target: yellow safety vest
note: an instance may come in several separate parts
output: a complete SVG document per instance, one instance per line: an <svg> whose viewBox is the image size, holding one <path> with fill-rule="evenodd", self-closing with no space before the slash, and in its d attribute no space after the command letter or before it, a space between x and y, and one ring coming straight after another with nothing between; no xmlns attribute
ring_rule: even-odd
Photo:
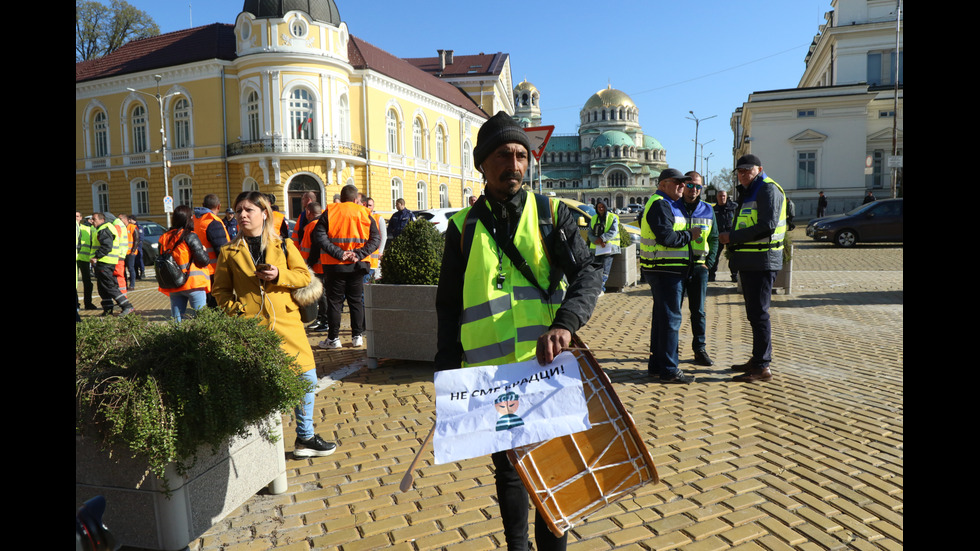
<svg viewBox="0 0 980 551"><path fill-rule="evenodd" d="M98 241L97 234L104 229L109 229L113 236L113 242L112 247L109 253L102 257L97 259L98 262L112 265L116 265L121 257L119 256L120 244L120 240L119 233L116 227L113 223L106 222L96 229L95 236L93 239L93 246L96 246L96 250L101 245Z"/></svg>
<svg viewBox="0 0 980 551"><path fill-rule="evenodd" d="M737 214L734 226L736 230L750 227L758 224L758 207L756 199L759 191L765 183L771 183L784 195L777 225L770 237L750 242L732 244L732 250L739 252L767 252L771 250L782 250L786 231L786 194L779 184L768 177L764 177L762 185L757 185L750 195L745 197Z"/></svg>
<svg viewBox="0 0 980 551"><path fill-rule="evenodd" d="M656 200L670 200L660 195L655 193L648 201L644 209L641 221L640 264L641 269L669 268L686 267L689 261L689 252L687 247L681 248L669 248L658 243L655 235L647 222L647 215ZM671 208L674 214L673 231L679 231L688 230L687 220L683 213L671 201Z"/></svg>
<svg viewBox="0 0 980 551"><path fill-rule="evenodd" d="M515 267L509 258L498 246L492 235L481 222L467 226L465 222L473 208L467 206L450 219L463 234L464 226L472 229L472 243L468 251L462 251L466 258L463 289L463 309L460 321L460 339L464 353L463 366L495 365L534 359L538 337L548 330L564 297L565 286L562 282L548 298ZM533 194L529 193L512 241L528 264L534 277L540 285L547 287L551 268L539 222L537 203ZM554 221L558 201L549 200Z"/></svg>

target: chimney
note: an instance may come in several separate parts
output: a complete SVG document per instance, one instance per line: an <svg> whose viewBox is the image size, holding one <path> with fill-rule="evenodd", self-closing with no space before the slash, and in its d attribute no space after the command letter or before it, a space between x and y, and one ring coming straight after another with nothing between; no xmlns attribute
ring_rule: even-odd
<svg viewBox="0 0 980 551"><path fill-rule="evenodd" d="M449 65L453 64L453 56L454 50L446 50L446 60L445 65Z"/></svg>
<svg viewBox="0 0 980 551"><path fill-rule="evenodd" d="M441 71L445 70L446 66L446 51L444 50L439 49L437 51L440 61L440 71Z"/></svg>

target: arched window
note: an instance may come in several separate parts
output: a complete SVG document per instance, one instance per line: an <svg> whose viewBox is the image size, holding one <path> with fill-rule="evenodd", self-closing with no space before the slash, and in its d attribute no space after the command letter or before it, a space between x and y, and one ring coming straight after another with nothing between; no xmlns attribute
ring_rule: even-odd
<svg viewBox="0 0 980 551"><path fill-rule="evenodd" d="M437 162L440 164L445 164L446 160L445 151L445 141L444 130L441 125L436 127L436 148Z"/></svg>
<svg viewBox="0 0 980 551"><path fill-rule="evenodd" d="M306 89L298 88L291 93L289 101L289 119L291 123L291 137L294 139L312 139L315 134L313 126L313 102L312 95Z"/></svg>
<svg viewBox="0 0 980 551"><path fill-rule="evenodd" d="M420 119L413 119L413 152L415 157L419 159L424 158L424 153L422 133L422 124Z"/></svg>
<svg viewBox="0 0 980 551"><path fill-rule="evenodd" d="M131 184L132 206L132 212L136 214L142 214L144 215L149 213L149 195L148 184L145 179L138 179Z"/></svg>
<svg viewBox="0 0 980 551"><path fill-rule="evenodd" d="M194 208L192 187L190 178L186 176L179 176L174 179L174 193L177 205L185 205Z"/></svg>
<svg viewBox="0 0 980 551"><path fill-rule="evenodd" d="M392 211L396 210L396 202L398 199L403 197L403 190L402 181L396 177L391 180L391 205L390 207Z"/></svg>
<svg viewBox="0 0 980 551"><path fill-rule="evenodd" d="M260 129L260 110L259 95L255 90L249 92L246 101L247 134L246 138L249 140L257 140L261 138Z"/></svg>
<svg viewBox="0 0 980 551"><path fill-rule="evenodd" d="M191 130L190 126L191 120L190 102L184 98L180 98L174 103L173 126L174 130L173 135L173 147L178 149L190 147L191 142Z"/></svg>
<svg viewBox="0 0 980 551"><path fill-rule="evenodd" d="M350 142L351 140L350 123L350 108L347 94L342 94L339 99L338 106L339 118L338 116L339 130L339 138L341 141Z"/></svg>
<svg viewBox="0 0 980 551"><path fill-rule="evenodd" d="M95 211L104 213L109 211L108 190L108 184L103 182L95 184L94 189L94 209Z"/></svg>
<svg viewBox="0 0 980 551"><path fill-rule="evenodd" d="M386 113L386 121L387 145L388 153L395 154L399 153L398 142L398 121L397 114L394 109L389 109Z"/></svg>
<svg viewBox="0 0 980 551"><path fill-rule="evenodd" d="M468 140L464 141L462 151L462 169L465 177L466 173L472 169L471 164L471 154L472 148Z"/></svg>
<svg viewBox="0 0 980 551"><path fill-rule="evenodd" d="M132 145L132 153L139 153L145 152L148 148L147 137L147 124L146 111L142 105L136 105L131 113Z"/></svg>
<svg viewBox="0 0 980 551"><path fill-rule="evenodd" d="M108 136L108 123L106 113L100 110L96 112L93 119L94 135L94 157L105 157L109 155Z"/></svg>
<svg viewBox="0 0 980 551"><path fill-rule="evenodd" d="M424 210L428 208L427 193L427 187L425 182L419 181L417 184L417 205L419 210Z"/></svg>
<svg viewBox="0 0 980 551"><path fill-rule="evenodd" d="M440 202L440 208L449 208L449 190L447 184L440 184L439 192Z"/></svg>
<svg viewBox="0 0 980 551"><path fill-rule="evenodd" d="M243 183L242 191L258 191L259 187L258 183L254 178L250 177L246 177Z"/></svg>

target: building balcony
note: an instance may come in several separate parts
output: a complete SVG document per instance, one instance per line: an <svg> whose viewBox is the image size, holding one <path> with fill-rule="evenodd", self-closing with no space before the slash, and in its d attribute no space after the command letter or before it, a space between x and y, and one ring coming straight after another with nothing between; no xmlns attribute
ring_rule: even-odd
<svg viewBox="0 0 980 551"><path fill-rule="evenodd" d="M298 139L273 138L269 139L235 142L227 145L227 154L228 158L245 155L290 154L305 155L309 154L326 155L366 158L366 148L359 144L327 139Z"/></svg>

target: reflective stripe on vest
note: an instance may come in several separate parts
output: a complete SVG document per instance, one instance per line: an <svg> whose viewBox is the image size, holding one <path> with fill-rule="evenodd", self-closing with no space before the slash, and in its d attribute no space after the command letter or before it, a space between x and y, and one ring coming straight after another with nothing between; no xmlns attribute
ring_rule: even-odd
<svg viewBox="0 0 980 551"><path fill-rule="evenodd" d="M195 217L194 222L194 230L205 249L209 259L209 263L206 269L209 275L213 275L216 265L219 251L209 241L207 235L207 230L211 223L217 221L220 225L225 234L226 242L230 240L227 229L224 225L223 221L212 212L209 211L199 217Z"/></svg>
<svg viewBox="0 0 980 551"><path fill-rule="evenodd" d="M766 252L772 250L782 250L786 231L786 194L779 184L764 174L763 180L743 200L736 217L734 229L744 229L758 224L758 212L757 195L762 186L767 183L774 185L783 196L777 225L770 237L750 242L732 244L732 250L740 252Z"/></svg>
<svg viewBox="0 0 980 551"><path fill-rule="evenodd" d="M98 243L100 247L102 245L98 241L97 234L107 228L111 233L113 237L113 243L108 253L97 260L98 262L113 265L117 264L120 258L118 254L119 246L119 235L116 226L111 223L106 222L97 228L94 240L94 243Z"/></svg>
<svg viewBox="0 0 980 551"><path fill-rule="evenodd" d="M535 356L538 337L548 330L564 297L565 287L563 282L547 299L530 281L526 279L498 247L492 235L480 221L473 226L472 243L467 255L463 287L463 309L460 319L460 339L464 352L464 366L503 364L527 360ZM512 241L529 265L536 280L542 285L548 285L551 268L540 229L536 199L529 192ZM450 219L461 232L471 208L466 207ZM557 201L549 201L553 217Z"/></svg>
<svg viewBox="0 0 980 551"><path fill-rule="evenodd" d="M675 202L665 197L655 193L648 202L644 210L641 222L641 239L640 262L641 269L650 269L666 267L684 267L688 265L689 259L689 251L687 247L681 248L669 248L657 243L655 235L647 222L647 215L656 200L666 200L669 204L674 216L673 231L685 231L688 227L684 212L682 212Z"/></svg>
<svg viewBox="0 0 980 551"><path fill-rule="evenodd" d="M204 289L209 293L211 288L211 279L206 267L201 269L194 264L189 246L183 240L174 247L174 242L181 230L170 230L160 237L158 249L161 252L173 249L172 254L175 262L188 276L184 284L178 288L170 289L158 288L164 294L169 296L170 292L175 292L196 289Z"/></svg>
<svg viewBox="0 0 980 551"><path fill-rule="evenodd" d="M655 192L650 198L645 206L641 216L640 261L641 268L652 268L654 259L656 243L656 238L647 222L647 215L654 202L665 198Z"/></svg>
<svg viewBox="0 0 980 551"><path fill-rule="evenodd" d="M331 203L323 214L327 216L328 224L327 232L329 241L342 250L349 251L361 248L366 244L370 237L371 219L367 208L350 201L338 203ZM335 258L325 251L321 251L320 261L323 266L331 265L352 264Z"/></svg>
<svg viewBox="0 0 980 551"><path fill-rule="evenodd" d="M713 214L712 206L704 201L699 201L695 209L690 218L687 218L688 223L686 229L690 229L696 226L701 228L701 238L691 241L691 252L693 256L692 262L696 264L704 264L709 251L708 237L712 230Z"/></svg>

